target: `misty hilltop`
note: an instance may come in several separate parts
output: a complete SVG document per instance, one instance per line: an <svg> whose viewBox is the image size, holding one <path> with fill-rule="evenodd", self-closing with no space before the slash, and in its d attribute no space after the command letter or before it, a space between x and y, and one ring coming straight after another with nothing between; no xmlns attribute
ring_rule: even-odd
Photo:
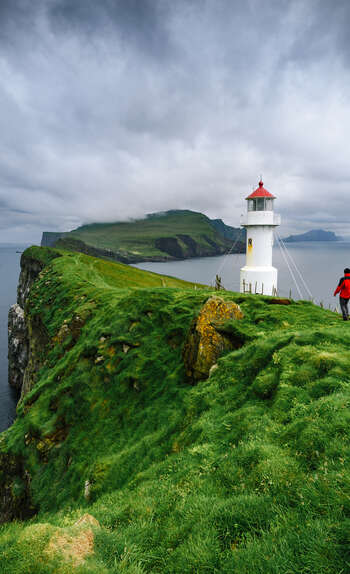
<svg viewBox="0 0 350 574"><path fill-rule="evenodd" d="M228 226L220 219L211 220L204 214L188 210L172 210L163 212L148 214L145 218L126 222L96 223L85 225L66 233L43 232L41 246L57 247L126 263L134 263L144 261L164 261L209 256L222 255L235 244L231 252L245 252L245 232L241 229Z"/></svg>
<svg viewBox="0 0 350 574"><path fill-rule="evenodd" d="M315 241L341 241L342 237L338 236L333 232L320 229L311 230L302 234L291 235L284 239L285 242L294 242Z"/></svg>

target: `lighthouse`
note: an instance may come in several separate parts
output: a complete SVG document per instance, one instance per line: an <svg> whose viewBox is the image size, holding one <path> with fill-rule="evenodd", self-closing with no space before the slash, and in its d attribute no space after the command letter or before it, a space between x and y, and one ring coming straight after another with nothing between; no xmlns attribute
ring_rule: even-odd
<svg viewBox="0 0 350 574"><path fill-rule="evenodd" d="M272 266L273 229L280 224L280 216L274 213L274 203L275 197L263 187L263 182L259 181L259 187L246 198L247 202L247 213L241 217L241 226L246 229L246 265L240 269L240 291L247 293L256 293L270 295L277 295L277 277L278 273L276 268Z"/></svg>

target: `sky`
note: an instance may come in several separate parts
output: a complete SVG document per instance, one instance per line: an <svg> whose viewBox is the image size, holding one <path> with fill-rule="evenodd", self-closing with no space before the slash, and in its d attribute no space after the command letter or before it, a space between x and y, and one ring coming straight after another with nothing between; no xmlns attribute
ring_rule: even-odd
<svg viewBox="0 0 350 574"><path fill-rule="evenodd" d="M261 175L266 188L277 197L275 208L282 216L281 235L321 228L349 236L350 128L350 2L343 0L65 0L0 0L0 242L40 242L42 231L68 231L84 223L125 220L168 209L193 209L237 227L246 207L244 199L257 185Z"/></svg>

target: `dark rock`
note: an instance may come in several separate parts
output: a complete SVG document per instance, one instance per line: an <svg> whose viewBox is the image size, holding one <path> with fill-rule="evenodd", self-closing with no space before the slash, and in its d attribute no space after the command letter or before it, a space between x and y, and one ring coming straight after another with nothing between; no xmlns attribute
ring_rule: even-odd
<svg viewBox="0 0 350 574"><path fill-rule="evenodd" d="M197 245L194 239L188 235L184 234L178 234L177 237L183 241L187 248L187 256L190 257L196 257L198 254Z"/></svg>
<svg viewBox="0 0 350 574"><path fill-rule="evenodd" d="M176 238L170 237L163 237L155 239L155 247L161 251L166 253L175 258L179 258L180 259L184 257L183 251Z"/></svg>
<svg viewBox="0 0 350 574"><path fill-rule="evenodd" d="M14 519L18 519L22 520L31 517L36 511L31 500L30 491L30 475L24 468L21 458L4 452L0 452L0 524Z"/></svg>
<svg viewBox="0 0 350 574"><path fill-rule="evenodd" d="M21 390L25 371L28 361L28 349L29 345L28 336L28 332L25 320L24 311L17 303L10 308L8 318L8 381L10 385L19 390Z"/></svg>
<svg viewBox="0 0 350 574"><path fill-rule="evenodd" d="M63 238L66 234L65 232L43 232L41 242L41 246L44 247L54 247L59 239Z"/></svg>
<svg viewBox="0 0 350 574"><path fill-rule="evenodd" d="M37 259L33 259L23 254L21 257L21 269L17 291L17 302L24 310L25 306L25 303L28 297L31 288L34 283L45 266L45 264Z"/></svg>
<svg viewBox="0 0 350 574"><path fill-rule="evenodd" d="M17 291L17 303L10 308L8 319L8 357L9 361L8 374L9 384L17 389L21 391L21 397L31 389L36 379L37 373L37 369L41 368L44 359L46 346L48 341L48 336L40 320L34 320L33 324L28 324L28 319L25 312L27 300L31 289L45 266L45 263L31 257L27 253L23 253L21 257L21 269ZM52 258L57 257L60 255L52 253Z"/></svg>

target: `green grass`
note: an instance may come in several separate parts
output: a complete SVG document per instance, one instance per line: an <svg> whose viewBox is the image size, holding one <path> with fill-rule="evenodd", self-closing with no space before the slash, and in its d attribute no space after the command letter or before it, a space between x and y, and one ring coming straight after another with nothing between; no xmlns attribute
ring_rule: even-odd
<svg viewBox="0 0 350 574"><path fill-rule="evenodd" d="M350 326L333 313L306 302L295 302L288 306L270 305L270 298L223 292L222 297L239 303L245 315L241 321L224 325L225 333L241 342L241 348L222 357L211 377L193 387L186 381L181 351L192 321L212 291L185 282L81 255L63 253L47 266L31 294L28 311L32 321L40 319L47 333L48 346L38 382L18 407L18 417L14 425L2 435L2 449L22 456L31 475L32 496L40 512L29 522L7 524L0 529L0 572L22 574L72 571L62 562L58 567L44 550L54 526L69 526L86 511L97 517L102 528L96 532L95 553L77 572L139 574L144 573L339 574L350 570L350 485L349 462L350 395ZM84 500L84 481L91 482L90 500ZM65 339L59 336L64 323L72 329ZM80 317L81 332L73 334L76 317ZM31 256L48 257L40 251L30 251Z"/></svg>

